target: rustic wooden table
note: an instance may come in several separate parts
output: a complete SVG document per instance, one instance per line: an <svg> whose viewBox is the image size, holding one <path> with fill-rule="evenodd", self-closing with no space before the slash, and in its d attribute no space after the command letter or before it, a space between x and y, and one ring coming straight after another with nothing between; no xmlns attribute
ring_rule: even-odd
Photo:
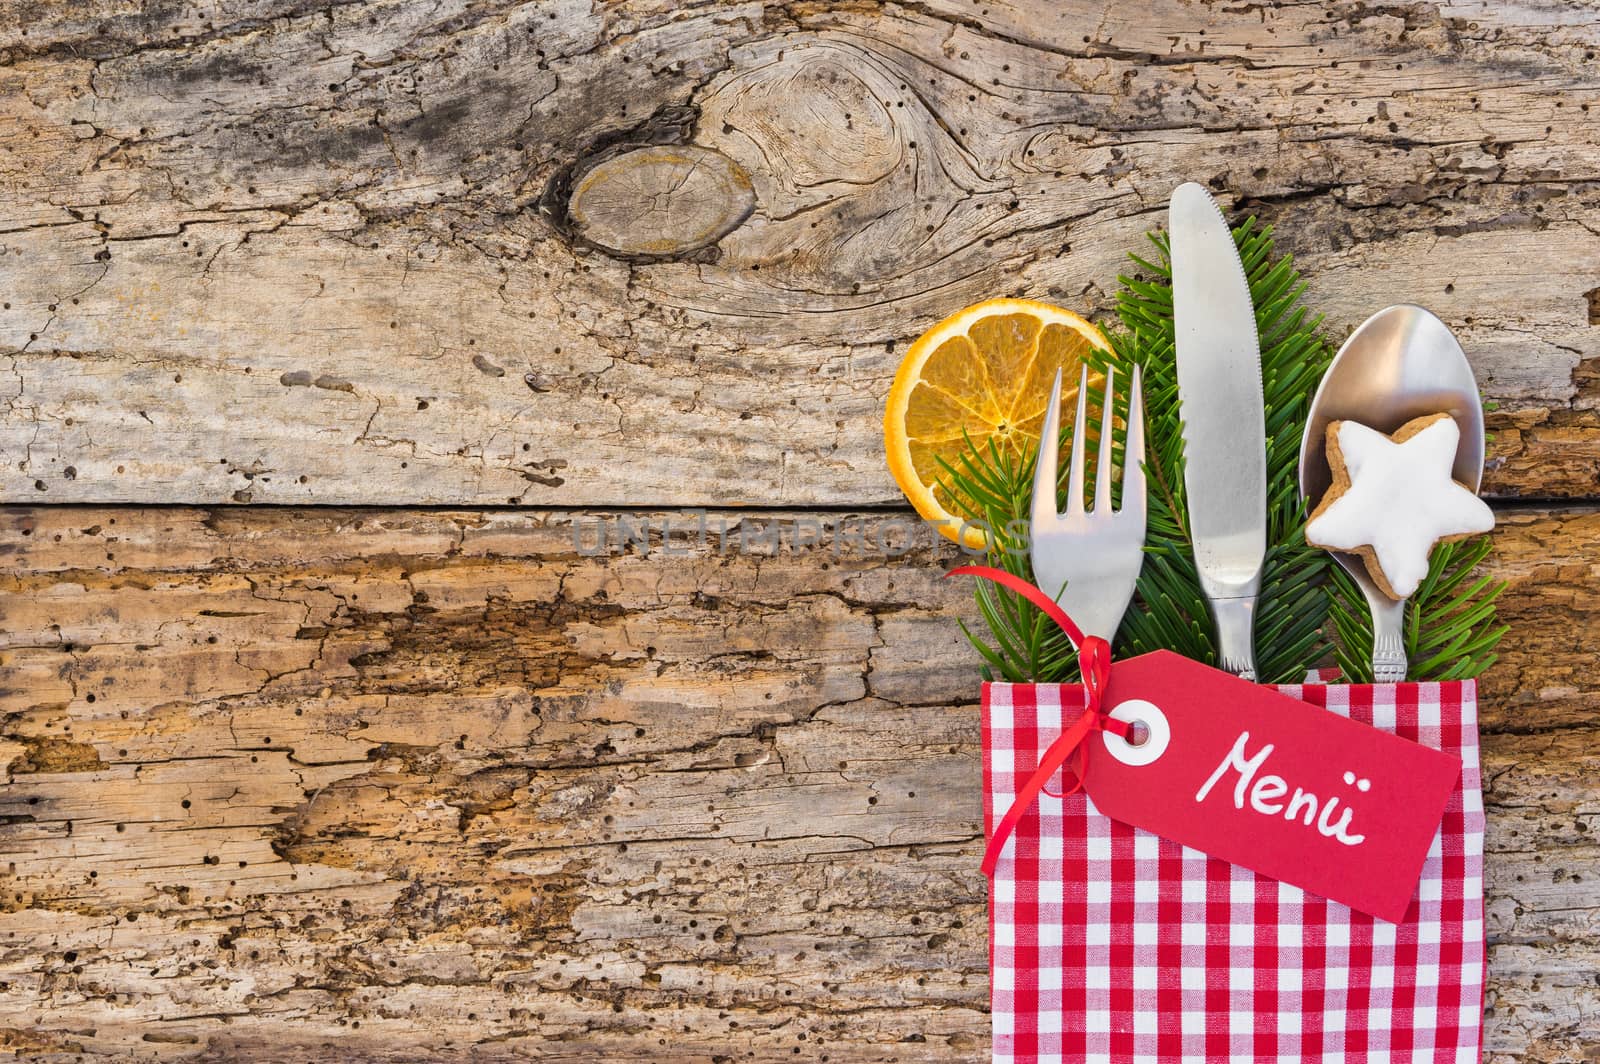
<svg viewBox="0 0 1600 1064"><path fill-rule="evenodd" d="M957 628L970 592L935 579L951 555L922 539L898 558L862 545L915 530L880 455L881 399L906 342L947 311L992 294L1029 294L1104 316L1125 262L1179 180L1200 179L1276 226L1335 332L1400 298L1426 303L1459 331L1496 412L1489 490L1501 511L1495 559L1513 632L1484 682L1491 983L1485 1028L1492 1060L1594 1060L1600 1052L1600 678L1600 327L1600 5L1539 0L1305 4L927 2L742 4L221 0L203 5L7 0L0 4L0 553L0 764L0 1045L26 1059L979 1061L989 1040L974 665ZM619 519L653 529L652 554L580 551ZM692 533L695 507L752 539L725 549Z"/></svg>

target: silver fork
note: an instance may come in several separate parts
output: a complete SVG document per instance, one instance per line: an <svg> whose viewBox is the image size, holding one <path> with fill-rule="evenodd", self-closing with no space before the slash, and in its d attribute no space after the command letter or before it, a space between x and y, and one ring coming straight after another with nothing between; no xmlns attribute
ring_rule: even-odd
<svg viewBox="0 0 1600 1064"><path fill-rule="evenodd" d="M1080 379L1065 513L1057 513L1059 417L1061 373L1058 369L1042 430L1032 495L1030 553L1036 585L1058 601L1084 632L1110 641L1118 628L1133 593L1142 564L1147 517L1143 404L1140 367L1134 367L1124 454L1121 509L1112 510L1112 414L1114 407L1114 370L1108 368L1105 381L1093 508L1085 508L1085 439L1087 368Z"/></svg>

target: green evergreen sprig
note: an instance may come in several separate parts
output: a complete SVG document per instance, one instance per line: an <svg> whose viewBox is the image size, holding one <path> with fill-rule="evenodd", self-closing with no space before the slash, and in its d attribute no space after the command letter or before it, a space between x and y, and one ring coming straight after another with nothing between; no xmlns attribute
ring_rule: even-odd
<svg viewBox="0 0 1600 1064"><path fill-rule="evenodd" d="M1440 544L1431 555L1429 573L1406 605L1404 641L1410 679L1446 681L1478 676L1498 659L1494 649L1510 627L1496 623L1496 603L1506 584L1480 571L1493 546L1488 535ZM1334 570L1330 616L1337 635L1335 658L1342 675L1348 682L1371 682L1373 633L1366 602L1355 582L1341 569Z"/></svg>
<svg viewBox="0 0 1600 1064"><path fill-rule="evenodd" d="M1332 348L1321 332L1322 320L1301 303L1306 288L1290 256L1274 257L1270 230L1248 217L1233 231L1256 311L1261 350L1267 437L1268 541L1255 633L1258 674L1264 682L1300 682L1307 670L1336 662L1350 682L1370 680L1371 620L1359 590L1327 553L1304 542L1306 510L1297 490L1300 441L1315 391L1332 357ZM1119 327L1106 332L1112 349L1091 355L1091 370L1101 373L1115 366L1119 380L1128 381L1134 364L1143 368L1149 508L1145 563L1114 648L1119 657L1163 648L1214 664L1213 629L1187 529L1169 249L1165 233L1152 233L1153 255L1130 255L1140 275L1122 277L1116 305ZM1495 661L1494 648L1507 628L1496 623L1494 604L1504 585L1477 573L1490 549L1488 537L1443 544L1434 553L1429 576L1408 606L1406 637L1412 679L1459 679L1476 675ZM990 530L989 562L1032 581L1025 537L1035 458L969 442L955 463L942 462L941 478L952 496L971 502L975 517ZM1015 682L1068 682L1078 679L1073 649L1052 621L1021 597L980 580L974 591L988 637L962 628L984 659L983 676ZM1120 465L1125 426L1116 425L1113 464Z"/></svg>

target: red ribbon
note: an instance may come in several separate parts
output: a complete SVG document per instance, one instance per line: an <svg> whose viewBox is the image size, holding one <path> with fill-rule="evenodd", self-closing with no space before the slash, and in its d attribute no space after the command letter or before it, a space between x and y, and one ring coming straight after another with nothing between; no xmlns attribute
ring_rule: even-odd
<svg viewBox="0 0 1600 1064"><path fill-rule="evenodd" d="M1062 607L1035 586L1013 574L994 567L973 565L952 569L945 576L972 575L988 579L1024 597L1051 618L1062 629L1077 650L1085 697L1085 712L1051 744L988 840L981 870L991 877L1005 844L1051 778L1071 758L1078 755L1074 766L1075 782L1061 797L1083 788L1088 766L1081 744L1093 731L1109 731L1126 739L1131 731L1129 723L1112 719L1100 709L1111 666L1111 647L1107 641L1096 636L1085 636Z"/></svg>

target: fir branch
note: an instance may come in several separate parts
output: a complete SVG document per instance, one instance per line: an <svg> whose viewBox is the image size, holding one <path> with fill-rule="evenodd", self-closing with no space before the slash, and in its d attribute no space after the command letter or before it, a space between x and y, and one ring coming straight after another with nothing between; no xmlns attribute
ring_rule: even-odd
<svg viewBox="0 0 1600 1064"><path fill-rule="evenodd" d="M1493 545L1488 535L1437 545L1430 559L1429 573L1405 608L1405 649L1408 660L1408 679L1416 681L1460 680L1477 677L1497 660L1495 649L1509 627L1496 622L1495 604L1506 585L1481 571ZM1345 680L1354 683L1372 682L1372 628L1365 598L1352 578L1341 569L1336 572L1332 587L1334 629L1337 635L1336 661Z"/></svg>
<svg viewBox="0 0 1600 1064"><path fill-rule="evenodd" d="M1025 458L990 441L981 451L968 435L965 448L954 465L940 457L940 477L953 496L974 501L967 515L989 531L988 563L1034 582L1027 548L1028 524L1036 449ZM1066 636L1049 618L1021 596L986 581L976 581L974 594L992 642L979 637L963 622L961 628L986 662L980 671L985 680L999 679L1009 682L1072 682L1079 678L1075 652Z"/></svg>
<svg viewBox="0 0 1600 1064"><path fill-rule="evenodd" d="M1274 259L1270 228L1259 228L1251 217L1233 231L1258 317L1267 436L1268 548L1256 618L1257 673L1265 682L1297 682L1329 653L1324 633L1330 605L1322 590L1332 564L1327 554L1305 544L1302 531L1306 511L1299 498L1297 473L1300 439L1313 395L1332 354L1320 334L1321 316L1311 316L1299 302L1305 288L1290 256ZM1110 334L1112 352L1094 368L1143 366L1148 411L1147 462L1150 484L1149 556L1117 641L1120 654L1167 648L1214 665L1215 658L1209 609L1200 585L1186 524L1181 411L1178 398L1169 246L1165 234L1151 234L1155 256L1134 259L1147 277L1123 277L1116 308L1123 328Z"/></svg>
<svg viewBox="0 0 1600 1064"><path fill-rule="evenodd" d="M1263 682L1300 682L1307 670L1335 660L1350 683L1371 679L1371 618L1358 588L1326 552L1307 545L1302 534L1307 511L1298 494L1299 445L1314 393L1331 359L1332 348L1322 333L1322 319L1300 303L1306 288L1289 255L1274 259L1270 230L1248 217L1233 231L1258 318L1267 437L1268 548L1256 617L1255 642L1258 673ZM1116 309L1120 327L1107 331L1112 350L1090 354L1090 367L1099 374L1114 366L1125 382L1134 364L1143 367L1149 508L1145 558L1134 599L1115 640L1118 657L1164 648L1203 662L1214 663L1213 626L1197 573L1187 526L1169 247L1165 233L1151 233L1152 255L1129 254L1141 274L1121 277ZM1507 627L1496 624L1494 604L1504 585L1478 573L1491 541L1483 537L1440 545L1432 556L1429 576L1407 607L1406 644L1413 680L1446 680L1476 676L1495 661L1494 649ZM1026 528L1035 456L975 446L970 439L956 463L941 461L940 479L949 494L990 531L990 563L1031 581ZM1010 592L980 580L974 593L990 639L961 626L984 659L983 676L1017 682L1069 682L1079 678L1075 655L1064 635L1034 606ZM1118 423L1113 440L1114 465L1120 466L1126 425ZM1070 418L1060 450L1070 452Z"/></svg>

